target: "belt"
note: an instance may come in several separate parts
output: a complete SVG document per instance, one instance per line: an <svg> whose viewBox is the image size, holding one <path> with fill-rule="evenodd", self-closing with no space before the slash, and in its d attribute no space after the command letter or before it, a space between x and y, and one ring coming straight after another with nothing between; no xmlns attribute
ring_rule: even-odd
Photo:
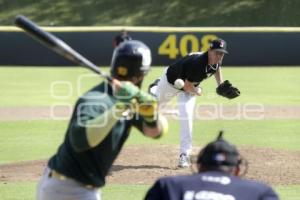
<svg viewBox="0 0 300 200"><path fill-rule="evenodd" d="M72 180L77 182L79 182L62 174L54 170L50 169L50 171L48 175L48 177L53 178L60 180ZM89 184L82 184L83 186L84 187L88 189L98 189L100 188Z"/></svg>

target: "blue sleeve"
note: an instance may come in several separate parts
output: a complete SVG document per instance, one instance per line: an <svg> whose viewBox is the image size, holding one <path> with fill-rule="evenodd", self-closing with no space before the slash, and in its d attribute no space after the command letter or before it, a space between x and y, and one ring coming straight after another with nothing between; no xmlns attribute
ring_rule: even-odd
<svg viewBox="0 0 300 200"><path fill-rule="evenodd" d="M162 192L162 188L160 184L160 183L159 179L158 181L156 181L154 185L153 184L152 188L150 188L145 197L145 200L158 200L163 199L162 196L163 198Z"/></svg>
<svg viewBox="0 0 300 200"><path fill-rule="evenodd" d="M165 178L161 178L155 182L155 183L146 194L145 200L167 200L182 199L182 195L180 192L181 190L177 188L176 184L172 178L173 177L163 177Z"/></svg>
<svg viewBox="0 0 300 200"><path fill-rule="evenodd" d="M261 200L279 200L279 198L277 194L275 192L271 187L267 187L267 189L263 194Z"/></svg>

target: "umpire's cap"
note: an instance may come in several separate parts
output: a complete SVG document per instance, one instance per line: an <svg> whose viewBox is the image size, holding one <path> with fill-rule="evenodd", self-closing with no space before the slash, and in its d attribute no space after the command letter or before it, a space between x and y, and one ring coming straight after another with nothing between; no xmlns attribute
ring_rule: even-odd
<svg viewBox="0 0 300 200"><path fill-rule="evenodd" d="M219 38L214 40L213 40L210 45L210 49L216 51L222 52L223 53L228 54L227 48L227 44L225 40Z"/></svg>
<svg viewBox="0 0 300 200"><path fill-rule="evenodd" d="M223 131L220 131L219 135L216 140L208 144L205 148L201 150L198 157L197 162L198 163L204 166L214 167L223 166L238 166L240 162L240 158L239 153L235 146L223 139Z"/></svg>

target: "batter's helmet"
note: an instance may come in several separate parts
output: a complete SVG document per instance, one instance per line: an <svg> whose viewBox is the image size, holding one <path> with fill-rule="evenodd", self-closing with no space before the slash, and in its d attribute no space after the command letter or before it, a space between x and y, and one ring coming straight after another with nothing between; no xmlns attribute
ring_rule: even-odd
<svg viewBox="0 0 300 200"><path fill-rule="evenodd" d="M125 41L120 44L114 51L111 63L111 75L116 78L118 79L125 80L129 79L132 77L137 76L144 75L150 70L151 60L151 52L148 46L143 43L143 42L136 40L132 40L128 41Z"/></svg>

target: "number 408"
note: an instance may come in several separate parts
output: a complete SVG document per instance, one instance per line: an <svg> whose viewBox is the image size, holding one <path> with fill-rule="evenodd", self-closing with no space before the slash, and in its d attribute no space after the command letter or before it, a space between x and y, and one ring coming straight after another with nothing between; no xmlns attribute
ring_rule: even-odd
<svg viewBox="0 0 300 200"><path fill-rule="evenodd" d="M210 41L211 41L217 38L217 36L216 35L208 34L203 36L199 41L197 37L196 36L191 34L187 34L183 36L179 39L179 47L177 44L177 37L175 34L171 34L163 41L159 47L158 52L159 55L166 55L171 59L175 59L179 55L184 56L191 52L206 51L209 49L210 45ZM200 41L200 46L199 44Z"/></svg>

